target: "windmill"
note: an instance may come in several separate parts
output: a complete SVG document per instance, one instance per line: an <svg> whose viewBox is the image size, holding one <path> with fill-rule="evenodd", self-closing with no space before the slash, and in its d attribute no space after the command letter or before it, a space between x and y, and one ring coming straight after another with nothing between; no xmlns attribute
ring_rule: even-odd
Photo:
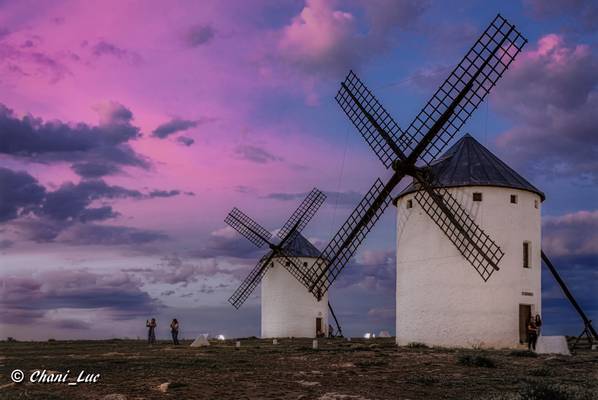
<svg viewBox="0 0 598 400"><path fill-rule="evenodd" d="M258 247L269 246L270 252L264 255L228 300L238 310L260 283L262 283L262 337L315 337L317 330L325 334L328 329L327 318L329 305L327 297L316 299L301 285L301 279L308 265L320 255L319 251L300 234L315 214L326 198L325 194L314 188L277 233L278 243L274 243L270 232L241 211L235 207L227 216L225 222Z"/></svg>
<svg viewBox="0 0 598 400"><path fill-rule="evenodd" d="M411 176L421 189L416 196L416 200L426 213L442 230L462 255L486 282L499 267L499 263L504 254L500 248L474 221L454 197L446 189L434 187L434 177L430 173L429 165L442 151L474 112L505 72L527 41L505 18L498 14L405 131L401 130L395 121L352 70L344 80L336 97L337 102L387 169L391 169L393 174L385 184L379 177L303 278L304 283L316 298L325 293L348 262L391 201L391 192L407 175Z"/></svg>
<svg viewBox="0 0 598 400"><path fill-rule="evenodd" d="M510 199L509 205L517 204L518 192L528 209L507 212L502 202L499 208L507 214L520 215L532 226L526 232L534 238L535 248L530 241L523 241L524 264L530 271L521 272L514 269L515 262L514 238L503 235L519 237L524 233L513 234L513 227L493 234L501 234L499 243L507 243L509 272L501 274L499 282L488 281L506 253L490 235L476 223L476 215L471 215L471 204L463 204L464 194L476 185L468 185L459 192L440 178L436 167L450 156L438 157L497 83L527 42L518 30L499 14L494 19L404 132L352 70L341 84L336 100L386 168L392 170L392 177L384 184L379 177L312 266L302 278L304 285L318 298L325 294L390 203L392 191L407 174L413 178L411 199L399 194L396 203L399 214L399 228L402 207L412 209L414 199L423 212L421 226L435 225L437 237L430 237L430 228L402 247L412 248L418 257L431 265L429 250L443 239L447 246L440 251L441 259L452 258L452 269L424 269L421 263L413 263L411 271L401 270L401 238L397 242L397 306L401 303L400 295L415 286L416 295L408 295L422 302L404 313L397 307L397 341L401 344L400 331L412 326L418 327L414 341L420 341L417 336L421 331L436 332L442 319L427 318L432 324L422 323L422 316L430 312L426 305L442 310L438 315L442 318L448 307L454 307L459 314L461 305L449 302L460 297L453 292L469 292L469 302L475 303L485 297L489 309L492 304L502 304L501 319L484 308L482 312L495 319L493 324L485 320L480 323L498 332L494 345L512 347L519 337L515 307L519 306L519 331L525 331L525 316L541 310L540 265L543 260L584 322L584 334L593 342L596 338L596 331L540 247L541 227L539 205L545 196L498 159L494 160L499 174L508 173L518 178L497 186L495 182L486 182L491 197ZM430 339L431 344L471 345L467 338L471 333L456 332L456 342L443 341L453 333L444 328L443 333ZM466 268L454 269L466 263L476 270L486 285L475 284L472 274L464 275ZM436 274L436 286L417 287L411 278L419 275L419 280L427 285ZM443 298L441 289L448 287L454 291ZM529 283L535 290L521 289L518 285ZM473 201L481 200L481 192L473 192ZM403 314L413 317L401 326ZM502 321L506 327L504 332L499 332ZM454 253L459 254L461 261L455 261ZM458 326L454 319L446 325ZM403 274L407 283L400 285ZM481 180L473 179L478 186Z"/></svg>

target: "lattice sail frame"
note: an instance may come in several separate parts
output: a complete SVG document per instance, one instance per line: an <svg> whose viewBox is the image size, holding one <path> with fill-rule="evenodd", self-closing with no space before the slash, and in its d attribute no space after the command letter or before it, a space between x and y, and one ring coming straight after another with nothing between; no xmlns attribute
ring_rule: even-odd
<svg viewBox="0 0 598 400"><path fill-rule="evenodd" d="M397 152L405 153L409 148L411 139L407 139L395 121L378 100L354 72L350 71L346 78L341 84L341 88L335 97L337 102L372 149L386 168L390 168L397 156Z"/></svg>
<svg viewBox="0 0 598 400"><path fill-rule="evenodd" d="M390 203L391 199L389 195L383 196L385 187L382 181L378 178L370 189L343 225L312 266L306 276L307 279L311 276L318 278L314 281L307 282L308 289L319 299L325 293L344 267L349 261L356 249L365 238ZM361 226L355 237L350 238L350 233L364 217L377 201L381 202L369 216L370 218L367 223ZM348 239L350 241L347 246Z"/></svg>
<svg viewBox="0 0 598 400"><path fill-rule="evenodd" d="M262 257L241 284L235 291L228 300L236 309L239 309L241 306L253 292L260 283L268 268L271 261L274 257L274 253L272 253L268 256Z"/></svg>
<svg viewBox="0 0 598 400"><path fill-rule="evenodd" d="M277 235L280 239L284 239L291 231L296 224L296 232L298 233L302 231L309 222L326 199L326 195L315 187L306 197L295 211L279 231Z"/></svg>
<svg viewBox="0 0 598 400"><path fill-rule="evenodd" d="M459 102L454 111L439 133L418 157L427 164L433 161L444 149L496 84L521 50L527 41L515 27L499 14L492 22L443 83L405 131L406 136L410 138L409 149L413 151L416 145L432 127L451 103L468 84L473 86Z"/></svg>
<svg viewBox="0 0 598 400"><path fill-rule="evenodd" d="M270 232L240 210L235 207L227 216L225 219L225 223L234 228L238 232L258 247L261 247L270 241L273 235Z"/></svg>
<svg viewBox="0 0 598 400"><path fill-rule="evenodd" d="M389 168L395 160L408 161L415 164L416 160L428 165L440 154L494 86L527 42L520 32L499 14L491 23L405 131L401 129L371 92L351 70L335 98L343 110L385 166ZM424 193L421 199L429 214L485 280L492 274L488 267L494 264L493 271L504 254L446 190L440 190L431 198L433 205L427 202ZM340 229L306 276L307 286L316 297L320 298L352 256L381 213L378 207L384 210L388 204L379 201L377 206L361 216L360 225L365 220L368 229L361 238L361 230L354 236L359 239L352 243L346 243L346 239L359 224L354 219L355 211ZM389 197L392 189L403 178L397 170L387 185L394 184L387 192ZM477 250L473 239L483 240ZM449 213L438 214L434 206ZM458 227L452 222L463 223L467 227ZM480 249L485 249L490 253L482 255ZM480 255L487 263L479 263ZM373 214L377 215L375 221L370 220ZM462 239L469 237L467 245ZM366 201L369 192L359 205ZM454 232L458 232L462 237L456 237ZM449 201L444 205L444 197ZM397 176L397 182L391 182Z"/></svg>
<svg viewBox="0 0 598 400"><path fill-rule="evenodd" d="M440 228L463 256L475 269L484 281L488 280L494 271L499 269L498 265L504 254L498 245L475 222L469 214L450 193L446 188L437 186L433 183L429 185L420 180L420 189L415 194L415 199L429 216Z"/></svg>

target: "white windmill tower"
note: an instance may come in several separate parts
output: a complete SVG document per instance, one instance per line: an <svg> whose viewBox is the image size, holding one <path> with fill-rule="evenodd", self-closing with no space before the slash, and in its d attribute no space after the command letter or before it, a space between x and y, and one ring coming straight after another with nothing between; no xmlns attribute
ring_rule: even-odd
<svg viewBox="0 0 598 400"><path fill-rule="evenodd" d="M417 185L410 185L394 200L397 207L397 266L396 315L397 341L399 345L420 342L431 345L469 347L476 345L492 347L515 347L526 340L526 324L531 315L541 314L541 204L545 195L469 135L465 135L435 162L430 168L435 178L435 187L443 187L456 199L480 228L489 235L504 252L504 256L500 261L500 271L481 285L478 274L472 274L468 259L463 257L442 229L416 201Z"/></svg>
<svg viewBox="0 0 598 400"><path fill-rule="evenodd" d="M324 335L328 334L328 297L326 293L319 301L286 269L288 261L283 257L278 256L273 258L270 268L261 283L261 338L301 337L315 337L318 332ZM320 256L320 251L300 234L296 234L294 238L285 244L283 248L289 255L295 258L299 268L303 271L313 264L316 258Z"/></svg>
<svg viewBox="0 0 598 400"><path fill-rule="evenodd" d="M327 294L318 300L299 282L306 269L321 253L300 233L327 197L317 189L313 189L279 231L277 235L280 240L276 245L272 241L272 234L266 229L236 208L231 211L224 221L235 229L258 247L268 244L271 251L264 255L228 301L238 309L261 282L261 338L297 337L315 337L318 331L325 336L328 332L328 310L329 306Z"/></svg>

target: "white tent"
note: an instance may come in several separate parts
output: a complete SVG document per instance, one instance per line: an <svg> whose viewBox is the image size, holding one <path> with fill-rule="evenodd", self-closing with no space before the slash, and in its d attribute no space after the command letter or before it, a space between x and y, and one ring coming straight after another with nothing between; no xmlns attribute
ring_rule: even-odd
<svg viewBox="0 0 598 400"><path fill-rule="evenodd" d="M208 339L209 334L205 333L206 334L201 334L192 342L190 346L193 347L201 347L208 346L210 345Z"/></svg>
<svg viewBox="0 0 598 400"><path fill-rule="evenodd" d="M381 338L390 338L391 336L389 332L385 330L381 331L380 330L378 337Z"/></svg>
<svg viewBox="0 0 598 400"><path fill-rule="evenodd" d="M565 336L546 336L540 335L536 344L536 353L541 354L554 354L571 355L568 346Z"/></svg>

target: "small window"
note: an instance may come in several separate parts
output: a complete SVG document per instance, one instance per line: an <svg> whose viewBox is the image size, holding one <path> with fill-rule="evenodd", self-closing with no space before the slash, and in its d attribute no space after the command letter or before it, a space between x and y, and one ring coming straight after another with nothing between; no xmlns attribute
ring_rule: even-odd
<svg viewBox="0 0 598 400"><path fill-rule="evenodd" d="M517 195L510 195L510 203L515 204L519 203L518 202L518 198Z"/></svg>
<svg viewBox="0 0 598 400"><path fill-rule="evenodd" d="M538 200L534 200L534 206L537 210L539 206L539 204Z"/></svg>
<svg viewBox="0 0 598 400"><path fill-rule="evenodd" d="M308 263L306 262L304 262L303 265L303 267L308 267Z"/></svg>
<svg viewBox="0 0 598 400"><path fill-rule="evenodd" d="M530 268L530 243L528 242L523 242L523 267L526 268Z"/></svg>
<svg viewBox="0 0 598 400"><path fill-rule="evenodd" d="M411 209L413 206L413 202L410 198L409 200L407 200L406 204L406 208L409 209Z"/></svg>
<svg viewBox="0 0 598 400"><path fill-rule="evenodd" d="M286 261L285 264L286 267L289 267L290 266L290 262L288 261Z"/></svg>
<svg viewBox="0 0 598 400"><path fill-rule="evenodd" d="M474 192L473 195L473 201L476 202L481 202L482 200L482 193L480 192Z"/></svg>

